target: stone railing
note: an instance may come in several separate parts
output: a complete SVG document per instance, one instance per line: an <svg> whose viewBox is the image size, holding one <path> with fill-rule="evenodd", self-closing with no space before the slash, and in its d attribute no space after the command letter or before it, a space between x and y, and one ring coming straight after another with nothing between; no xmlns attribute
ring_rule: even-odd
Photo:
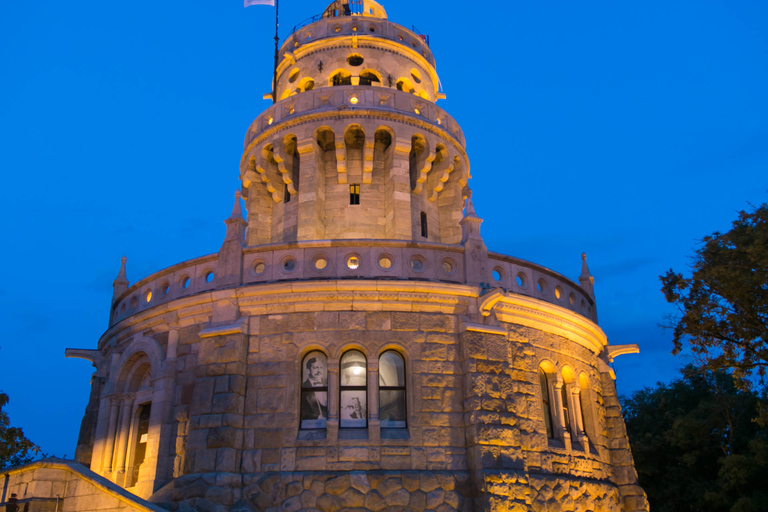
<svg viewBox="0 0 768 512"><path fill-rule="evenodd" d="M551 270L524 260L496 253L488 253L489 259L488 271L490 275L488 285L492 288L499 287L511 292L528 296L548 302L576 312L596 322L596 312L593 299L578 284Z"/></svg>
<svg viewBox="0 0 768 512"><path fill-rule="evenodd" d="M444 110L433 103L415 95L384 86L334 86L315 89L294 95L282 100L271 106L259 115L251 124L246 134L245 148L257 137L270 128L276 128L279 124L300 118L304 114L313 113L369 111L378 111L403 114L430 123L452 135L465 148L464 135L458 123Z"/></svg>
<svg viewBox="0 0 768 512"><path fill-rule="evenodd" d="M389 240L326 240L262 245L244 248L242 280L234 287L285 281L354 279L413 280L434 281L461 284L465 283L464 246ZM118 298L112 311L110 325L136 313L181 298L232 286L218 286L217 279L218 254L212 254L180 263L162 270L135 283ZM573 311L592 320L596 320L594 301L575 283L552 271L538 265L511 257L489 252L486 282L482 284L481 294L498 287L508 291L533 297Z"/></svg>
<svg viewBox="0 0 768 512"><path fill-rule="evenodd" d="M420 35L402 26L384 19L356 16L341 16L321 19L297 28L294 32L285 39L280 49L281 56L302 45L326 38L345 36L372 36L389 40L405 45L420 54L434 67L435 63L434 57L424 38Z"/></svg>

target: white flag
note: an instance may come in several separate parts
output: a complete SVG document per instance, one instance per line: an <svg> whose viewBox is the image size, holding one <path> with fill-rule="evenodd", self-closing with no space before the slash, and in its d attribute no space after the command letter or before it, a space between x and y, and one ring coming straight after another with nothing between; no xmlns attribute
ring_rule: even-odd
<svg viewBox="0 0 768 512"><path fill-rule="evenodd" d="M275 4L275 0L244 0L244 7L246 7L254 5L267 5L274 6Z"/></svg>

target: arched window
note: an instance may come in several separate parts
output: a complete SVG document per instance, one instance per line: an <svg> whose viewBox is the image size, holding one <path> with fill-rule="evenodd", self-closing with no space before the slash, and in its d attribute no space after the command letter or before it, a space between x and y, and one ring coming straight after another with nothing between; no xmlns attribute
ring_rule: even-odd
<svg viewBox="0 0 768 512"><path fill-rule="evenodd" d="M351 78L351 74L343 70L338 72L331 77L331 83L333 86L352 85Z"/></svg>
<svg viewBox="0 0 768 512"><path fill-rule="evenodd" d="M357 350L351 350L344 353L340 362L340 428L365 428L367 424L367 363L364 354Z"/></svg>
<svg viewBox="0 0 768 512"><path fill-rule="evenodd" d="M376 74L371 71L365 71L360 74L360 79L358 84L368 86L375 84L380 84L381 80Z"/></svg>
<svg viewBox="0 0 768 512"><path fill-rule="evenodd" d="M568 386L565 382L560 389L561 393L561 400L563 412L564 423L564 428L567 432L571 433L570 409L570 405L568 389Z"/></svg>
<svg viewBox="0 0 768 512"><path fill-rule="evenodd" d="M400 354L394 351L386 351L380 356L379 363L379 415L381 428L406 428L406 392L404 360Z"/></svg>
<svg viewBox="0 0 768 512"><path fill-rule="evenodd" d="M546 429L548 439L554 438L554 433L551 410L551 405L547 375L541 367L539 369L539 377L542 401L542 407Z"/></svg>
<svg viewBox="0 0 768 512"><path fill-rule="evenodd" d="M582 424L585 435L590 438L594 439L596 429L594 424L593 407L594 401L592 400L588 378L585 373L581 373L578 380L580 389L579 396L579 402L581 413Z"/></svg>
<svg viewBox="0 0 768 512"><path fill-rule="evenodd" d="M328 414L327 359L326 355L319 351L314 351L307 354L302 361L301 392L301 429L318 429L325 428Z"/></svg>

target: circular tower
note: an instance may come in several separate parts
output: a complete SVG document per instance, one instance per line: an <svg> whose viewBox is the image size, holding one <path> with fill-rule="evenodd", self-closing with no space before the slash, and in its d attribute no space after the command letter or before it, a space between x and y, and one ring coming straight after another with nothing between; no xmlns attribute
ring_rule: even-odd
<svg viewBox="0 0 768 512"><path fill-rule="evenodd" d="M647 510L644 494L638 486L609 362L617 355L636 351L636 346L610 346L597 321L592 279L584 255L578 283L539 265L486 250L468 186L469 166L462 129L435 101L443 97L427 37L389 21L382 6L373 1L338 0L283 41L275 77L275 102L248 127L240 168L241 183L219 252L182 262L130 284L123 263L114 288L109 327L94 350L70 349L67 355L92 360L97 369L78 444L77 459L111 481L172 510L363 510L440 511L531 510Z"/></svg>

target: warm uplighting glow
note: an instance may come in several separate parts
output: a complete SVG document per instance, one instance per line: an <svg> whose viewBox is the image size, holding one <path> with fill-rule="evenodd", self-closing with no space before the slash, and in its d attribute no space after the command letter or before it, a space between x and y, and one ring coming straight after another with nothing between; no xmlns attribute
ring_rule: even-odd
<svg viewBox="0 0 768 512"><path fill-rule="evenodd" d="M273 119L271 116L268 120L268 125L271 125L273 123Z"/></svg>
<svg viewBox="0 0 768 512"><path fill-rule="evenodd" d="M358 99L355 97L351 97L350 101L352 104L356 104L358 103Z"/></svg>
<svg viewBox="0 0 768 512"><path fill-rule="evenodd" d="M420 114L420 110L417 108L415 108L414 111L418 116Z"/></svg>
<svg viewBox="0 0 768 512"><path fill-rule="evenodd" d="M347 260L347 264L348 268L354 270L358 268L360 264L360 259L356 256L350 256Z"/></svg>

